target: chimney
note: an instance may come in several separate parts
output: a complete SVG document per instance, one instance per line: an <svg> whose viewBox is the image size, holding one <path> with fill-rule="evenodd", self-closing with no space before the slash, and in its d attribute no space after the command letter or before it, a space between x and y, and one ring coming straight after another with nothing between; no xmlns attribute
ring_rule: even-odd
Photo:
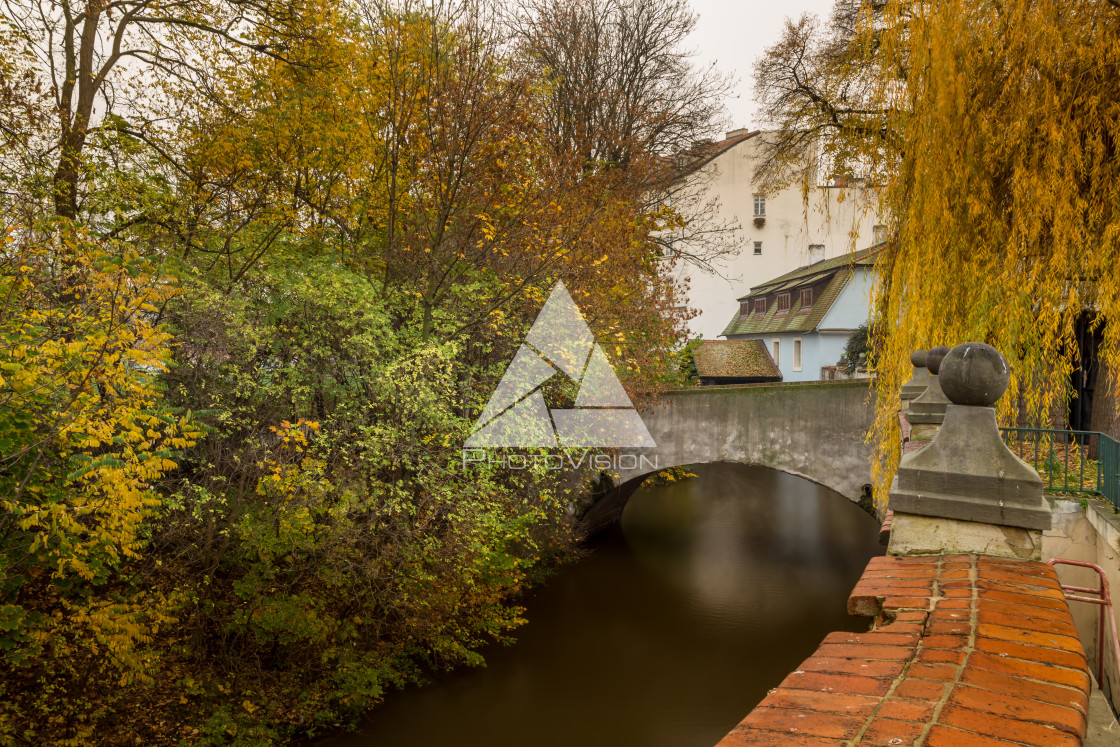
<svg viewBox="0 0 1120 747"><path fill-rule="evenodd" d="M732 139L749 133L749 128L743 127L726 132L726 139Z"/></svg>

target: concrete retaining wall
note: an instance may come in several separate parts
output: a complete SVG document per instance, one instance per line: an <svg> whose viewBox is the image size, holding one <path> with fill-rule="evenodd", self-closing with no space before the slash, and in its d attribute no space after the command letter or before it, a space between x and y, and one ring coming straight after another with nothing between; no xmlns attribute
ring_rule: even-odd
<svg viewBox="0 0 1120 747"><path fill-rule="evenodd" d="M1102 567L1108 579L1114 604L1120 608L1120 518L1108 507L1096 500L1088 500L1085 507L1075 500L1053 501L1053 517L1052 528L1043 534L1043 559L1060 558L1090 562ZM1091 671L1096 675L1098 668L1099 607L1095 605L1071 600L1069 604L1079 636L1083 643ZM1120 674L1117 670L1110 633L1106 633L1104 681L1100 682L1100 688L1113 704L1113 708L1120 711ZM1095 588L1099 585L1097 574L1093 570L1066 566L1057 566L1059 577L1064 584Z"/></svg>

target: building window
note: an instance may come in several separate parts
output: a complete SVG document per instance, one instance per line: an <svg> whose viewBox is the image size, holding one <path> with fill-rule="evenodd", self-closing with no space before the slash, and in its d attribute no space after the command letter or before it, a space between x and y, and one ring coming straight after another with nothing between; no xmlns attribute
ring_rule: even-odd
<svg viewBox="0 0 1120 747"><path fill-rule="evenodd" d="M767 309L767 303L765 298L759 298L754 301L754 313L758 315L765 314Z"/></svg>
<svg viewBox="0 0 1120 747"><path fill-rule="evenodd" d="M750 311L751 305L749 301L740 301L740 317L744 317L749 315Z"/></svg>
<svg viewBox="0 0 1120 747"><path fill-rule="evenodd" d="M766 217L766 199L764 195L756 194L753 197L753 213L754 217Z"/></svg>
<svg viewBox="0 0 1120 747"><path fill-rule="evenodd" d="M793 363L792 367L794 371L802 371L802 342L801 338L794 338L793 341L792 353L793 357Z"/></svg>
<svg viewBox="0 0 1120 747"><path fill-rule="evenodd" d="M790 293L789 292L778 294L777 301L777 313L787 313L790 309Z"/></svg>
<svg viewBox="0 0 1120 747"><path fill-rule="evenodd" d="M780 339L772 339L772 356L775 364L780 368Z"/></svg>
<svg viewBox="0 0 1120 747"><path fill-rule="evenodd" d="M813 304L813 290L810 288L800 290L800 309L803 311L811 308Z"/></svg>
<svg viewBox="0 0 1120 747"><path fill-rule="evenodd" d="M754 241L753 246L753 253L756 255L762 255L762 241Z"/></svg>
<svg viewBox="0 0 1120 747"><path fill-rule="evenodd" d="M883 242L886 240L886 225L875 225L873 228L873 241L875 245Z"/></svg>

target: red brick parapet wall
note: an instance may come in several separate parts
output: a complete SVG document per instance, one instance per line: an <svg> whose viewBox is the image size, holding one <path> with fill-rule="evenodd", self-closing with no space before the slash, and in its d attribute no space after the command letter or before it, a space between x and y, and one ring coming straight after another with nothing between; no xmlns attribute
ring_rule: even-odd
<svg viewBox="0 0 1120 747"><path fill-rule="evenodd" d="M973 555L920 557L881 557L873 559L849 598L849 612L874 619L870 633L830 633L815 653L765 698L718 746L767 745L793 747L852 745L927 745L931 747L980 747L1016 745L1051 747L1083 744L1090 686L1086 660L1055 572L1047 564Z"/></svg>

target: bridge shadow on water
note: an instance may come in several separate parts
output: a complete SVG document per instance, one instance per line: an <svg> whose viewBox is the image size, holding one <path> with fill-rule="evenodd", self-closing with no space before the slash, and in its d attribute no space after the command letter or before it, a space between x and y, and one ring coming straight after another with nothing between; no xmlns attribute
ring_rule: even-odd
<svg viewBox="0 0 1120 747"><path fill-rule="evenodd" d="M519 631L515 645L486 648L487 668L453 672L425 688L395 694L373 711L358 734L334 738L325 744L405 747L452 744L468 747L618 747L710 747L808 655L829 631L865 629L867 621L846 616L845 599L871 556L879 553L876 522L855 504L827 488L804 479L765 468L733 464L710 464L694 467L697 477L669 485L641 487L630 499L619 525L596 538L587 557L564 568L525 600L527 624Z"/></svg>

